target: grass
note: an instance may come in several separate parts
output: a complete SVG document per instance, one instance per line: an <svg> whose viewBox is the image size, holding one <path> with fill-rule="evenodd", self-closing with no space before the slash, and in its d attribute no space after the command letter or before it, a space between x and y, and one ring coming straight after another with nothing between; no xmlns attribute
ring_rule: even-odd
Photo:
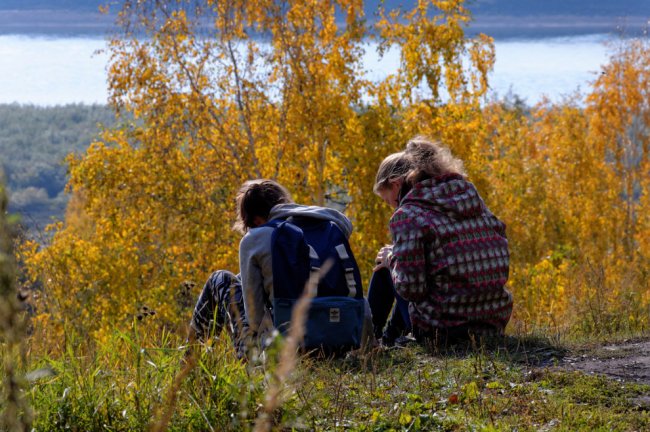
<svg viewBox="0 0 650 432"><path fill-rule="evenodd" d="M602 377L567 371L557 367L557 360L568 349L543 338L512 337L478 347L459 346L444 352L431 353L419 346L387 350L376 350L365 356L321 360L302 356L291 375L280 383L280 405L272 412L271 425L274 430L347 430L370 431L408 430L490 431L495 430L650 430L650 414L633 403L636 398L650 391L648 386L623 383ZM278 341L265 357L243 363L238 361L228 340L213 340L212 344L199 346L194 366L186 367L181 340L167 333L152 341L139 334L136 327L131 334L117 333L102 346L92 347L71 336L67 351L57 358L44 358L34 361L28 368L44 371L31 384L27 394L35 411L34 429L39 430L154 430L161 425L170 430L224 431L253 429L258 416L264 414L269 388L273 388L283 344Z"/></svg>

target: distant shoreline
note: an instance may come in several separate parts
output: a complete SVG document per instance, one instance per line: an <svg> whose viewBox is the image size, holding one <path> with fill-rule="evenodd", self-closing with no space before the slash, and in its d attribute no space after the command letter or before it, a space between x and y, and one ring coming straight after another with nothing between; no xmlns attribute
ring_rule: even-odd
<svg viewBox="0 0 650 432"><path fill-rule="evenodd" d="M579 15L549 15L527 16L497 15L476 15L466 31L470 35L485 33L496 38L531 37L531 38L569 36L599 33L621 34L625 36L640 36L647 33L650 17L585 16ZM15 34L70 37L100 37L109 35L116 30L114 14L103 14L96 12L53 10L0 10L0 35Z"/></svg>
<svg viewBox="0 0 650 432"><path fill-rule="evenodd" d="M115 15L102 14L98 12L90 12L67 10L0 10L0 34L14 34L56 36L104 36L114 29Z"/></svg>
<svg viewBox="0 0 650 432"><path fill-rule="evenodd" d="M592 34L612 34L633 37L641 36L648 33L649 18L633 17L595 16L560 15L515 16L495 15L476 15L470 25L468 34L484 33L496 38L525 37L535 38L540 37L550 37L573 36Z"/></svg>

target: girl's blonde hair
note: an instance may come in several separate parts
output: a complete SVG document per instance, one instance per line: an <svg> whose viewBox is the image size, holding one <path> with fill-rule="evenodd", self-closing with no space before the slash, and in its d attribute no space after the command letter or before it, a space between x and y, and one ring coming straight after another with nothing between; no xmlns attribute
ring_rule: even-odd
<svg viewBox="0 0 650 432"><path fill-rule="evenodd" d="M404 151L391 154L383 160L379 167L373 189L375 193L387 186L391 179L403 178L407 184L411 186L428 178L434 178L450 174L456 174L467 177L462 160L455 158L449 149L438 141L433 141L419 135L408 142Z"/></svg>
<svg viewBox="0 0 650 432"><path fill-rule="evenodd" d="M381 163L378 170L373 188L374 193L377 194L382 189L388 186L389 181L395 179L404 177L411 171L411 164L404 152L397 152L399 153L394 153L386 157Z"/></svg>
<svg viewBox="0 0 650 432"><path fill-rule="evenodd" d="M275 205L285 203L292 203L293 201L290 194L286 188L274 180L264 179L256 179L247 181L241 186L236 197L236 202L237 220L232 228L245 234L251 228L255 228L255 218L260 217L267 220L271 210Z"/></svg>

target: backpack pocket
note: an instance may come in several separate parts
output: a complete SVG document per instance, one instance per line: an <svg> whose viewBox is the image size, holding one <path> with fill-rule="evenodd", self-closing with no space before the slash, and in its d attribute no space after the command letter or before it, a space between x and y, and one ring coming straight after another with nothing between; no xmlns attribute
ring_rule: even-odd
<svg viewBox="0 0 650 432"><path fill-rule="evenodd" d="M305 336L302 346L307 349L324 349L328 351L334 350L338 351L360 348L365 307L363 298L329 296L313 298L310 306L306 323ZM280 332L286 335L291 319L291 314L297 299L273 299L273 309L274 323Z"/></svg>

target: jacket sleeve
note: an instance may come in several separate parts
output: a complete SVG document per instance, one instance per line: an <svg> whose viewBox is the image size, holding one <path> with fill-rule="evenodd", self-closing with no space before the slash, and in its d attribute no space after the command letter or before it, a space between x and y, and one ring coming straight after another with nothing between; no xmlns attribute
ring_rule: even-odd
<svg viewBox="0 0 650 432"><path fill-rule="evenodd" d="M390 225L393 238L393 248L390 263L391 273L396 291L400 296L409 301L420 301L428 297L426 280L427 276L426 265L426 233L424 228L417 223L417 217L407 209L401 208L394 213Z"/></svg>
<svg viewBox="0 0 650 432"><path fill-rule="evenodd" d="M258 240L249 233L243 237L240 243L239 253L240 273L245 312L251 331L256 334L265 316L266 304L263 277L259 261L257 256L260 245Z"/></svg>

